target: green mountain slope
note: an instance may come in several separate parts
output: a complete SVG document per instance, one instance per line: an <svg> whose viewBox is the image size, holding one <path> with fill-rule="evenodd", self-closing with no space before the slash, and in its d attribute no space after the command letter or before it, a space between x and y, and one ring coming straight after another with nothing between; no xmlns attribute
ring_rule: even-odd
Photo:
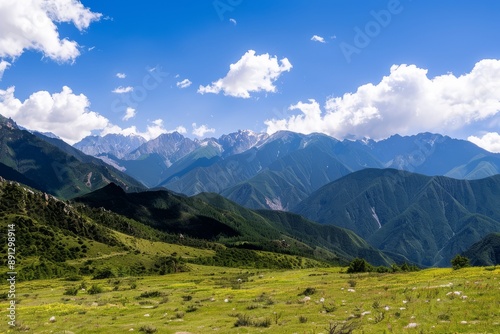
<svg viewBox="0 0 500 334"><path fill-rule="evenodd" d="M480 240L489 233L500 231L500 175L474 181L460 180L443 177L432 177L395 170L366 169L349 175L323 187L292 210L312 220L325 224L332 224L351 229L380 250L402 254L412 261L425 266L447 266L453 256L464 251L475 242Z"/></svg>
<svg viewBox="0 0 500 334"><path fill-rule="evenodd" d="M92 208L79 203L61 201L50 195L29 189L15 182L0 179L0 227L4 236L9 226L14 225L16 240L16 268L18 280L72 277L79 275L88 275L104 278L118 276L131 276L172 273L191 269L189 263L248 268L306 268L330 265L339 258L327 257L326 251L305 258L296 254L291 255L285 250L281 254L250 249L231 247L187 236L180 238L178 234L171 234L163 232L136 221L101 208ZM0 248L4 256L0 257L1 274L8 272L7 259L7 242ZM327 259L329 263L316 260L312 257Z"/></svg>
<svg viewBox="0 0 500 334"><path fill-rule="evenodd" d="M269 225L280 232L282 236L290 237L306 246L301 251L312 254L316 252L321 252L320 247L334 253L337 257L350 260L356 257L362 257L374 265L387 265L393 262L392 258L385 255L371 246L364 240L351 231L334 226L322 225L308 220L296 214L281 211L261 210L250 210L228 200L223 197L213 193L203 193L196 196L196 198L200 198L212 205L220 209L235 213L251 222L252 226L257 222Z"/></svg>
<svg viewBox="0 0 500 334"><path fill-rule="evenodd" d="M467 250L462 254L469 259L472 266L483 266L500 265L500 233L491 233L484 238L478 242L474 244Z"/></svg>
<svg viewBox="0 0 500 334"><path fill-rule="evenodd" d="M313 143L307 143L305 147L291 153L275 161L264 170L247 181L225 190L220 194L247 207L257 209L267 208L283 210L289 209L297 204L321 186L348 174L352 171L351 167L340 161L333 152L335 142L327 138L320 137L315 139ZM324 143L318 143L321 139Z"/></svg>
<svg viewBox="0 0 500 334"><path fill-rule="evenodd" d="M99 159L84 154L60 140L46 137L40 134L34 135L27 131L18 129L17 125L12 121L0 116L0 163L21 174L32 184L36 184L38 189L62 198L69 198L90 192L112 182L116 183L129 190L145 189L138 181L108 165ZM7 171L4 167L2 170Z"/></svg>
<svg viewBox="0 0 500 334"><path fill-rule="evenodd" d="M320 242L300 230L306 229L317 230L315 235L321 235L325 228L318 224L309 222L293 214L294 225L286 227L279 223L280 219L274 220L257 212L247 209L216 194L201 194L192 198L176 195L170 192L161 190L136 193L125 193L121 188L114 185L110 185L74 200L92 207L101 207L141 222L165 232L181 234L185 236L218 242L230 247L264 250L281 253L307 256L323 260L345 263L363 252L370 255L369 260L378 265L392 263L389 258L371 247L361 239L350 232L336 228L327 228L331 239ZM352 254L343 249L355 249Z"/></svg>

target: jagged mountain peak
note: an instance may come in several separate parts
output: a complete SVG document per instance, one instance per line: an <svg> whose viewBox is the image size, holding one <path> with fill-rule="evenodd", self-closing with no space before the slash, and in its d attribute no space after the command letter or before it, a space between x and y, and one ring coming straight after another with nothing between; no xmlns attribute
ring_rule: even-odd
<svg viewBox="0 0 500 334"><path fill-rule="evenodd" d="M19 127L15 121L10 118L7 118L2 115L0 115L0 129L2 126L6 126L7 128L14 129L19 129Z"/></svg>
<svg viewBox="0 0 500 334"><path fill-rule="evenodd" d="M88 136L84 138L79 142L73 145L73 146L86 154L96 156L104 154L108 154L121 159L147 141L142 136L134 135L112 134L107 134L103 137L94 135Z"/></svg>
<svg viewBox="0 0 500 334"><path fill-rule="evenodd" d="M259 144L269 136L265 133L257 133L250 130L239 130L236 132L226 134L219 137L218 142L222 147L224 151L225 155L228 155L241 153Z"/></svg>

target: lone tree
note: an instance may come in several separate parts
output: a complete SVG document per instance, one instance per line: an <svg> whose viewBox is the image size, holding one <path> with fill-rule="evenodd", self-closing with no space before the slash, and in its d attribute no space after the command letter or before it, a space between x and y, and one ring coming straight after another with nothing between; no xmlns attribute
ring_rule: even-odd
<svg viewBox="0 0 500 334"><path fill-rule="evenodd" d="M456 255L451 261L452 268L455 270L470 266L470 263L468 258L460 255Z"/></svg>

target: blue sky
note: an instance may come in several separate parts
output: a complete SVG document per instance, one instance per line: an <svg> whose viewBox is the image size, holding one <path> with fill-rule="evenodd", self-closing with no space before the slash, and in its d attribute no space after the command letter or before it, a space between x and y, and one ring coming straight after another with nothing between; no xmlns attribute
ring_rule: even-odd
<svg viewBox="0 0 500 334"><path fill-rule="evenodd" d="M151 138L163 132L177 130L190 137L218 136L241 129L272 132L286 129L305 133L323 132L340 139L369 137L379 140L395 133L412 134L424 131L437 132L470 140L492 151L500 151L500 26L498 1L426 1L412 0L359 1L353 0L316 1L213 0L149 1L48 0L49 6L43 7L41 0L29 0L24 5L8 0L0 0L0 82L0 113L29 128L53 132L72 144L88 134L135 133ZM22 19L31 23L32 27L21 26Z"/></svg>

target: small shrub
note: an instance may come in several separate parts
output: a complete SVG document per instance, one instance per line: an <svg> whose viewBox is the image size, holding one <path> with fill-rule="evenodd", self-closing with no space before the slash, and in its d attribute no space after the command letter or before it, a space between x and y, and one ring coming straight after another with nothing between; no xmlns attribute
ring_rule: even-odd
<svg viewBox="0 0 500 334"><path fill-rule="evenodd" d="M271 323L271 320L268 318L267 318L260 320L256 320L252 322L252 325L255 327L263 327L265 328L270 327Z"/></svg>
<svg viewBox="0 0 500 334"><path fill-rule="evenodd" d="M194 312L198 310L198 307L194 305L189 305L186 310L186 312L191 313L189 312Z"/></svg>
<svg viewBox="0 0 500 334"><path fill-rule="evenodd" d="M348 281L349 286L352 288L356 287L357 283L356 281L351 279L351 280Z"/></svg>
<svg viewBox="0 0 500 334"><path fill-rule="evenodd" d="M78 275L72 275L67 277L63 280L68 281L79 281L83 280L83 277Z"/></svg>
<svg viewBox="0 0 500 334"><path fill-rule="evenodd" d="M103 291L102 287L98 286L100 285L95 284L94 283L88 291L89 292L87 293L92 295L102 293Z"/></svg>
<svg viewBox="0 0 500 334"><path fill-rule="evenodd" d="M308 319L307 317L303 316L299 316L299 322L302 323L307 323Z"/></svg>
<svg viewBox="0 0 500 334"><path fill-rule="evenodd" d="M443 321L448 321L450 320L450 316L447 314L439 314L438 316L438 320Z"/></svg>
<svg viewBox="0 0 500 334"><path fill-rule="evenodd" d="M258 297L254 299L254 302L263 303L266 305L273 305L274 303L274 302L270 296L264 293L258 296Z"/></svg>
<svg viewBox="0 0 500 334"><path fill-rule="evenodd" d="M155 333L157 332L157 328L151 325L145 325L140 327L139 331L142 332L149 334Z"/></svg>
<svg viewBox="0 0 500 334"><path fill-rule="evenodd" d="M251 326L252 324L251 318L248 316L243 314L239 314L236 321L234 325L236 327L240 327Z"/></svg>
<svg viewBox="0 0 500 334"><path fill-rule="evenodd" d="M251 310L258 309L259 307L259 305L257 304L252 304L247 306L247 310Z"/></svg>
<svg viewBox="0 0 500 334"><path fill-rule="evenodd" d="M183 301L190 301L192 300L192 296L190 295L185 295L183 296L182 297Z"/></svg>
<svg viewBox="0 0 500 334"><path fill-rule="evenodd" d="M309 296L313 295L316 291L316 289L312 287L307 287L309 288L306 288L303 292L299 294L299 296L303 295L305 296Z"/></svg>
<svg viewBox="0 0 500 334"><path fill-rule="evenodd" d="M359 324L355 322L330 322L328 327L326 329L328 334L349 334L353 333L353 331L359 327Z"/></svg>
<svg viewBox="0 0 500 334"><path fill-rule="evenodd" d="M111 268L107 267L99 269L95 274L94 273L93 279L103 279L112 278L116 277L115 273L113 272Z"/></svg>
<svg viewBox="0 0 500 334"><path fill-rule="evenodd" d="M384 320L385 316L385 313L383 312L378 313L380 314L375 315L374 320L375 324L377 324Z"/></svg>
<svg viewBox="0 0 500 334"><path fill-rule="evenodd" d="M323 304L323 308L326 313L331 313L336 311L337 310L337 306L336 308L335 304L331 304L327 305L328 304Z"/></svg>
<svg viewBox="0 0 500 334"><path fill-rule="evenodd" d="M66 295L74 296L77 295L79 289L77 288L79 287L73 286L75 287L70 287L66 288L66 289L63 294Z"/></svg>
<svg viewBox="0 0 500 334"><path fill-rule="evenodd" d="M184 316L184 312L180 311L181 312L177 312L175 315L176 318L178 319L182 319Z"/></svg>
<svg viewBox="0 0 500 334"><path fill-rule="evenodd" d="M151 298L164 296L162 295L164 294L158 291L151 291L149 292L148 291L141 293L141 295L137 298Z"/></svg>

